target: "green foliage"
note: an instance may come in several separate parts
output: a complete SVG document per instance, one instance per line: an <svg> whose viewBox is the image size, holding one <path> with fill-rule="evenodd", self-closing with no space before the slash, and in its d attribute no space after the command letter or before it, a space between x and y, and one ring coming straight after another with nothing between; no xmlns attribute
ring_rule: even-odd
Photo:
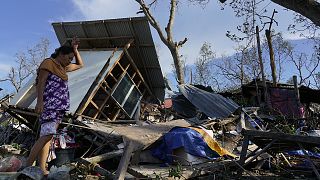
<svg viewBox="0 0 320 180"><path fill-rule="evenodd" d="M275 126L283 132L283 133L290 134L295 134L295 130L296 132L294 125L284 124L278 124Z"/></svg>
<svg viewBox="0 0 320 180"><path fill-rule="evenodd" d="M169 173L169 177L178 178L179 180L182 176L182 172L183 172L181 164L179 164L175 167L170 168Z"/></svg>
<svg viewBox="0 0 320 180"><path fill-rule="evenodd" d="M158 174L154 172L153 174L155 175L155 180L160 180L164 179L161 174L162 173Z"/></svg>
<svg viewBox="0 0 320 180"><path fill-rule="evenodd" d="M11 146L16 149L18 150L22 150L21 149L20 145L16 143L12 143Z"/></svg>

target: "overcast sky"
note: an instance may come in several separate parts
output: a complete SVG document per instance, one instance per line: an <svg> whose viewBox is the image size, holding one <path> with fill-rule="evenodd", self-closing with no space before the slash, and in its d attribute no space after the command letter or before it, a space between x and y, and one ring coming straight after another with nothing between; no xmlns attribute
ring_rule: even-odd
<svg viewBox="0 0 320 180"><path fill-rule="evenodd" d="M0 10L0 32L0 77L5 75L13 64L15 59L15 54L35 45L42 38L48 38L51 43L51 48L55 48L59 45L51 24L52 22L71 21L79 21L103 19L108 19L141 16L143 15L135 13L140 9L135 0L33 0L11 0L9 1L3 1ZM235 44L228 39L225 35L227 30L236 31L236 27L241 21L235 17L231 9L228 7L221 11L221 5L217 0L213 0L204 8L187 3L179 4L179 8L177 12L174 27L174 37L176 41L182 40L187 36L188 40L181 50L181 54L186 58L188 64L193 63L198 55L200 47L205 41L211 43L218 56L223 55L229 55L234 53ZM288 24L292 23L292 11L283 11L283 8L268 1L260 6L273 10L273 8L280 12L276 15L279 25L274 27L277 32L283 32L286 39L296 39L300 37L290 34L286 31ZM160 59L159 60L164 74L171 72L171 68L172 58L167 48L163 45L155 31L151 28L155 44L157 48ZM169 5L168 1L161 0L155 9L152 9L157 20L164 26L167 22Z"/></svg>

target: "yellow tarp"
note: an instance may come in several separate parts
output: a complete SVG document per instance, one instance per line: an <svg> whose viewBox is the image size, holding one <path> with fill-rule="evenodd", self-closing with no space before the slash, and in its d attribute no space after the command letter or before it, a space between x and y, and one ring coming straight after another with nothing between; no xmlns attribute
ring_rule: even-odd
<svg viewBox="0 0 320 180"><path fill-rule="evenodd" d="M203 138L207 144L212 150L216 152L221 156L227 155L233 157L237 157L237 156L231 153L225 149L221 147L220 146L207 132L200 128L194 127L187 127L196 131L200 134L201 134Z"/></svg>

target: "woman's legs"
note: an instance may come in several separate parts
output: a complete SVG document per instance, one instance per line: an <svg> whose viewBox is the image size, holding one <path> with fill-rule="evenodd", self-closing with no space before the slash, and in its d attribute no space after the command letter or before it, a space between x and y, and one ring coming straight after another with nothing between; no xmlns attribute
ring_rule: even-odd
<svg viewBox="0 0 320 180"><path fill-rule="evenodd" d="M38 156L39 158L39 165L45 174L49 173L48 172L45 167L46 165L46 161L48 156L50 145L53 135L47 135L41 137L37 140L32 148L28 158L27 161L27 166L32 166L32 165Z"/></svg>
<svg viewBox="0 0 320 180"><path fill-rule="evenodd" d="M27 166L31 166L36 159L37 158L38 158L38 162L41 169L43 170L44 174L48 174L48 172L46 168L46 163L48 156L50 147L53 137L54 134L57 134L57 130L59 125L62 120L63 116L65 112L64 111L48 110L42 113L40 117L40 123L42 119L43 120L49 120L51 119L55 121L50 121L42 123L41 124L40 134L40 138L37 140L32 148L27 161Z"/></svg>

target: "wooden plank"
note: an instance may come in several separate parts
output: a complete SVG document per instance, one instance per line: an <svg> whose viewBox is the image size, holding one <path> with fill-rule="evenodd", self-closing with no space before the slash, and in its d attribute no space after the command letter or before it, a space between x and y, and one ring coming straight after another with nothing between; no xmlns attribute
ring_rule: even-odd
<svg viewBox="0 0 320 180"><path fill-rule="evenodd" d="M102 37L88 38L89 37L84 38L78 37L78 38L81 42L82 40L87 41L103 40L108 40L123 39L131 39L134 37L130 36L115 36L111 37ZM66 38L66 41L69 41L73 39L74 38Z"/></svg>
<svg viewBox="0 0 320 180"><path fill-rule="evenodd" d="M116 150L116 151L109 152L96 156L88 158L83 158L89 162L95 164L93 163L98 163L102 161L104 161L108 159L111 159L115 157L120 156L123 154L123 150L121 148L120 150Z"/></svg>
<svg viewBox="0 0 320 180"><path fill-rule="evenodd" d="M127 49L125 47L124 51L127 57L130 61L134 70L135 70L145 85L150 95L151 93L152 95L152 92L149 87L147 83L145 81L137 66L135 64L133 59L130 55Z"/></svg>
<svg viewBox="0 0 320 180"><path fill-rule="evenodd" d="M90 103L95 107L98 112L99 113L107 119L108 119L108 116L103 113L100 108L101 107L98 107L96 103L95 103L91 100L90 99Z"/></svg>
<svg viewBox="0 0 320 180"><path fill-rule="evenodd" d="M250 159L246 162L245 163L243 166L246 166L247 165L254 160L260 155L268 150L268 148L274 144L275 141L276 143L277 139L273 139L275 140L271 140L273 141L271 142L261 150L257 153Z"/></svg>
<svg viewBox="0 0 320 180"><path fill-rule="evenodd" d="M116 82L117 84L118 80L115 76L114 78L114 75L112 73L112 72L108 75L111 76Z"/></svg>
<svg viewBox="0 0 320 180"><path fill-rule="evenodd" d="M101 165L97 164L93 164L86 160L87 159L82 158L81 157L79 161L89 167L90 167L96 172L107 178L105 179L113 179L114 177L114 175L112 173L105 169L99 166Z"/></svg>
<svg viewBox="0 0 320 180"><path fill-rule="evenodd" d="M115 121L120 112L122 108L121 106L117 111L114 116L114 117L110 120ZM121 108L121 109L120 110L120 108Z"/></svg>
<svg viewBox="0 0 320 180"><path fill-rule="evenodd" d="M127 146L126 144L125 150L118 166L118 168L115 175L114 179L119 180L123 180L127 171L128 166L130 162L130 159L132 155L132 153L134 149L134 145L132 141L128 141Z"/></svg>
<svg viewBox="0 0 320 180"><path fill-rule="evenodd" d="M107 122L103 121L100 120L95 118L80 114L77 114L75 115L80 116L84 118L89 119L93 121L102 123L107 124ZM110 120L109 118L108 120Z"/></svg>
<svg viewBox="0 0 320 180"><path fill-rule="evenodd" d="M242 146L242 148L240 156L240 157L239 163L242 167L245 162L247 156L247 152L249 143L249 136L246 135L244 138Z"/></svg>
<svg viewBox="0 0 320 180"><path fill-rule="evenodd" d="M103 82L111 92L112 89L105 80L104 78Z"/></svg>
<svg viewBox="0 0 320 180"><path fill-rule="evenodd" d="M271 132L267 132L252 130L243 130L242 129L241 134L246 135L248 135L254 138L255 139L263 138L266 139L266 138L282 140L287 141L297 142L315 144L320 144L320 137L311 136L293 135L283 133Z"/></svg>

